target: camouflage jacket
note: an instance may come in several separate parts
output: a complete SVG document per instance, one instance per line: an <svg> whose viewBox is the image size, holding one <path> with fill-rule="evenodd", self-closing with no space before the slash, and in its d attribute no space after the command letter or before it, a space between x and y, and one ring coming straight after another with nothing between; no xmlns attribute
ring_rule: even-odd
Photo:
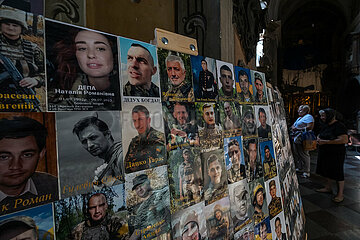
<svg viewBox="0 0 360 240"><path fill-rule="evenodd" d="M167 92L163 94L163 101L171 101L190 102L194 102L194 92L191 83L188 83L184 80L180 85L176 86L171 85Z"/></svg>
<svg viewBox="0 0 360 240"><path fill-rule="evenodd" d="M148 97L158 97L160 96L159 91L159 87L155 85L155 84L151 82L151 85L149 90L145 89L140 86L131 85L130 82L127 82L124 87L123 92L124 96L129 96Z"/></svg>
<svg viewBox="0 0 360 240"><path fill-rule="evenodd" d="M199 130L200 145L202 149L216 149L222 147L223 143L223 141L222 130L220 126L216 125L214 125L216 126L212 129L204 127Z"/></svg>
<svg viewBox="0 0 360 240"><path fill-rule="evenodd" d="M269 210L269 214L270 218L271 219L276 216L276 215L282 211L281 198L279 197L274 197L270 202L269 207L268 205Z"/></svg>

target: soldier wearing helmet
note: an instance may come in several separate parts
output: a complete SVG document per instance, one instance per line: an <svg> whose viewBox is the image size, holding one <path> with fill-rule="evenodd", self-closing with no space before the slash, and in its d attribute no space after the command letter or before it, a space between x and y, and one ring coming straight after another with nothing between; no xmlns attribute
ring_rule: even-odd
<svg viewBox="0 0 360 240"><path fill-rule="evenodd" d="M258 183L254 189L253 192L253 197L252 204L254 208L254 213L253 217L256 225L257 224L259 223L265 218L265 214L262 209L265 199L265 194L263 186L259 183Z"/></svg>

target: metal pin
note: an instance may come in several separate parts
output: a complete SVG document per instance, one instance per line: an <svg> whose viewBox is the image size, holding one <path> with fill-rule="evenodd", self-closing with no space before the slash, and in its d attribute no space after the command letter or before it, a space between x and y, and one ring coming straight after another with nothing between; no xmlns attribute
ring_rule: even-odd
<svg viewBox="0 0 360 240"><path fill-rule="evenodd" d="M190 44L190 48L192 51L196 51L196 47L192 44Z"/></svg>
<svg viewBox="0 0 360 240"><path fill-rule="evenodd" d="M167 45L169 41L168 40L166 37L162 37L161 41L166 45Z"/></svg>

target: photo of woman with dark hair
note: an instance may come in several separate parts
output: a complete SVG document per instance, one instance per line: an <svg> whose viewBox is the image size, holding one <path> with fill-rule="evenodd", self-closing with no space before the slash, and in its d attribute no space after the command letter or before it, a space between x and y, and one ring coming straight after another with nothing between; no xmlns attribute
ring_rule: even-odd
<svg viewBox="0 0 360 240"><path fill-rule="evenodd" d="M51 30L47 31L46 42L47 44L48 96L49 111L78 111L101 110L119 110L120 106L117 41L116 37L85 29L75 28L75 27L46 20L46 27Z"/></svg>

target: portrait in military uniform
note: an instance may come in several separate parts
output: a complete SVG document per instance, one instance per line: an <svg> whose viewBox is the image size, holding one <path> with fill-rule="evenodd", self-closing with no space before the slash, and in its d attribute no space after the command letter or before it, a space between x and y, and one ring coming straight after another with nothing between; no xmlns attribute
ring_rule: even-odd
<svg viewBox="0 0 360 240"><path fill-rule="evenodd" d="M95 110L99 111L120 110L121 106L118 55L118 41L116 36L80 27L64 24L47 19L45 20L46 33L46 55L48 63L46 66L47 76L47 87L48 111L90 111Z"/></svg>
<svg viewBox="0 0 360 240"><path fill-rule="evenodd" d="M246 225L237 232L234 235L234 239L241 240L253 240L255 239L254 232L254 225L252 222Z"/></svg>
<svg viewBox="0 0 360 240"><path fill-rule="evenodd" d="M151 239L156 238L163 234L167 234L169 235L167 239L170 239L171 226L170 228L171 221L170 210L170 195L168 181L167 166L162 166L153 168L133 173L127 174L125 187L126 191L126 202L129 213L129 230L131 239Z"/></svg>
<svg viewBox="0 0 360 240"><path fill-rule="evenodd" d="M269 211L269 215L270 219L272 219L278 214L282 211L283 207L282 206L282 201L280 195L281 195L280 190L280 185L278 177L276 177L266 182L267 186L267 202L270 204L268 205Z"/></svg>
<svg viewBox="0 0 360 240"><path fill-rule="evenodd" d="M21 112L46 111L45 78L44 41L44 17L40 15L34 15L30 12L30 8L21 10L6 6L1 4L0 11L0 23L1 27L0 44L0 93L4 96L15 94L16 98L2 98L0 102L1 111L8 112Z"/></svg>
<svg viewBox="0 0 360 240"><path fill-rule="evenodd" d="M127 220L128 213L126 209L125 200L125 191L124 184L120 184L112 187L105 187L100 191L96 191L63 199L54 203L55 225L55 231L56 239L83 240L99 239L110 240L124 240L129 238L129 226Z"/></svg>
<svg viewBox="0 0 360 240"><path fill-rule="evenodd" d="M267 104L267 100L266 87L265 75L264 73L252 70L250 70L251 76L252 81L253 79L253 84L254 100L255 104Z"/></svg>
<svg viewBox="0 0 360 240"><path fill-rule="evenodd" d="M224 141L224 153L226 169L227 171L228 181L229 185L231 183L237 182L245 178L246 178L246 170L244 157L243 152L242 138L240 135L239 137L225 138Z"/></svg>
<svg viewBox="0 0 360 240"><path fill-rule="evenodd" d="M190 102L195 102L194 94L190 57L188 54L181 53L159 48L157 51L160 71L160 75L162 98L163 101Z"/></svg>
<svg viewBox="0 0 360 240"><path fill-rule="evenodd" d="M261 162L261 160L259 154L258 139L256 138L249 138L247 139L243 139L244 155L245 162L246 168L246 176L248 180L248 182L250 182L256 179L263 177L263 168Z"/></svg>
<svg viewBox="0 0 360 240"><path fill-rule="evenodd" d="M241 67L235 66L234 71L235 69L236 88L239 102L243 104L250 104L254 103L253 89L252 85L252 81L249 69L246 69Z"/></svg>
<svg viewBox="0 0 360 240"><path fill-rule="evenodd" d="M268 215L268 211L266 198L266 194L264 186L265 186L264 182L262 178L260 178L249 183L250 195L252 203L252 206L254 210L253 218L254 224L257 224L263 221Z"/></svg>
<svg viewBox="0 0 360 240"><path fill-rule="evenodd" d="M235 77L233 67L234 66L230 63L225 62L218 60L216 60L217 71L218 81L218 89L219 87L218 97L220 101L235 101L237 96L234 77Z"/></svg>
<svg viewBox="0 0 360 240"><path fill-rule="evenodd" d="M272 123L271 122L269 108L268 106L259 106L255 105L254 108L255 113L257 130L259 138L267 139L271 139L272 134L270 125L268 125Z"/></svg>
<svg viewBox="0 0 360 240"><path fill-rule="evenodd" d="M225 102L220 102L219 105L219 110L221 122L223 130L224 137L230 137L243 135L241 130L242 126L242 121L240 111L240 106L237 102L227 101Z"/></svg>
<svg viewBox="0 0 360 240"><path fill-rule="evenodd" d="M172 239L177 240L191 240L195 239L200 240L204 240L208 237L207 233L206 222L204 212L205 205L203 201L199 203L179 211L171 215L172 235Z"/></svg>
<svg viewBox="0 0 360 240"><path fill-rule="evenodd" d="M233 232L231 228L230 204L229 198L225 197L209 205L205 206L205 210L204 212L207 224L208 239L213 240L232 239L233 236Z"/></svg>
<svg viewBox="0 0 360 240"><path fill-rule="evenodd" d="M260 142L260 153L262 165L263 165L264 181L266 181L277 176L277 171L276 162L274 156L273 145L272 141L266 141L264 142Z"/></svg>
<svg viewBox="0 0 360 240"><path fill-rule="evenodd" d="M212 150L220 148L223 146L223 131L221 125L220 125L218 108L216 103L195 103L197 114L198 129L199 133L200 142L200 146L203 152Z"/></svg>
<svg viewBox="0 0 360 240"><path fill-rule="evenodd" d="M178 148L182 148L192 146L199 146L200 142L199 139L198 128L196 120L196 113L194 103L176 102L162 102L163 108L164 124L167 150L169 151Z"/></svg>
<svg viewBox="0 0 360 240"><path fill-rule="evenodd" d="M256 121L255 116L254 107L249 105L242 105L241 109L242 123L242 136L246 137L253 136L253 137L257 136L257 132Z"/></svg>
<svg viewBox="0 0 360 240"><path fill-rule="evenodd" d="M1 157L0 166L0 203L3 207L0 214L2 215L51 202L58 199L58 180L56 148L55 117L53 113L0 113L0 153Z"/></svg>
<svg viewBox="0 0 360 240"><path fill-rule="evenodd" d="M251 205L249 186L246 179L241 180L241 181L228 185L229 191L229 195L231 206L231 214L234 232L236 232L243 228L246 225L252 222L253 209Z"/></svg>
<svg viewBox="0 0 360 240"><path fill-rule="evenodd" d="M255 229L254 234L255 232L255 238L261 240L272 240L272 234L271 229L270 220L268 217L263 220L263 221L256 225L255 224Z"/></svg>
<svg viewBox="0 0 360 240"><path fill-rule="evenodd" d="M146 169L166 164L166 156L165 139L163 127L163 118L161 108L161 103L147 103L141 104L131 103L127 103L124 107L123 115L124 125L127 128L123 128L124 150L124 158L125 172L128 173Z"/></svg>
<svg viewBox="0 0 360 240"><path fill-rule="evenodd" d="M272 239L275 240L287 240L286 225L284 214L282 211L281 213L271 220L270 219L271 228L273 229L272 234Z"/></svg>
<svg viewBox="0 0 360 240"><path fill-rule="evenodd" d="M60 184L61 194L62 198L72 196L76 194L83 194L93 190L100 189L105 186L112 186L120 183L124 181L123 147L121 139L121 122L120 112L111 111L103 112L88 111L90 112L62 112L56 113L56 120L58 136L58 149ZM81 169L81 173L78 168L74 168L74 161Z"/></svg>
<svg viewBox="0 0 360 240"><path fill-rule="evenodd" d="M227 190L227 177L226 170L224 162L224 156L223 149L219 149L208 152L201 153L201 157L203 165L204 183L204 197L206 205L210 204L215 201L228 195Z"/></svg>
<svg viewBox="0 0 360 240"><path fill-rule="evenodd" d="M193 82L195 98L195 101L200 102L211 102L217 100L218 92L218 86L216 74L216 67L215 60L211 58L198 55L199 56L191 56L191 62L193 77Z"/></svg>
<svg viewBox="0 0 360 240"><path fill-rule="evenodd" d="M0 239L20 239L33 240L54 239L53 209L52 204L48 204L36 207L4 216L0 217Z"/></svg>
<svg viewBox="0 0 360 240"><path fill-rule="evenodd" d="M121 37L119 38L120 46L121 70L122 89L123 97L131 96L134 97L160 97L160 88L159 90L160 82L156 50L156 46L147 43Z"/></svg>

